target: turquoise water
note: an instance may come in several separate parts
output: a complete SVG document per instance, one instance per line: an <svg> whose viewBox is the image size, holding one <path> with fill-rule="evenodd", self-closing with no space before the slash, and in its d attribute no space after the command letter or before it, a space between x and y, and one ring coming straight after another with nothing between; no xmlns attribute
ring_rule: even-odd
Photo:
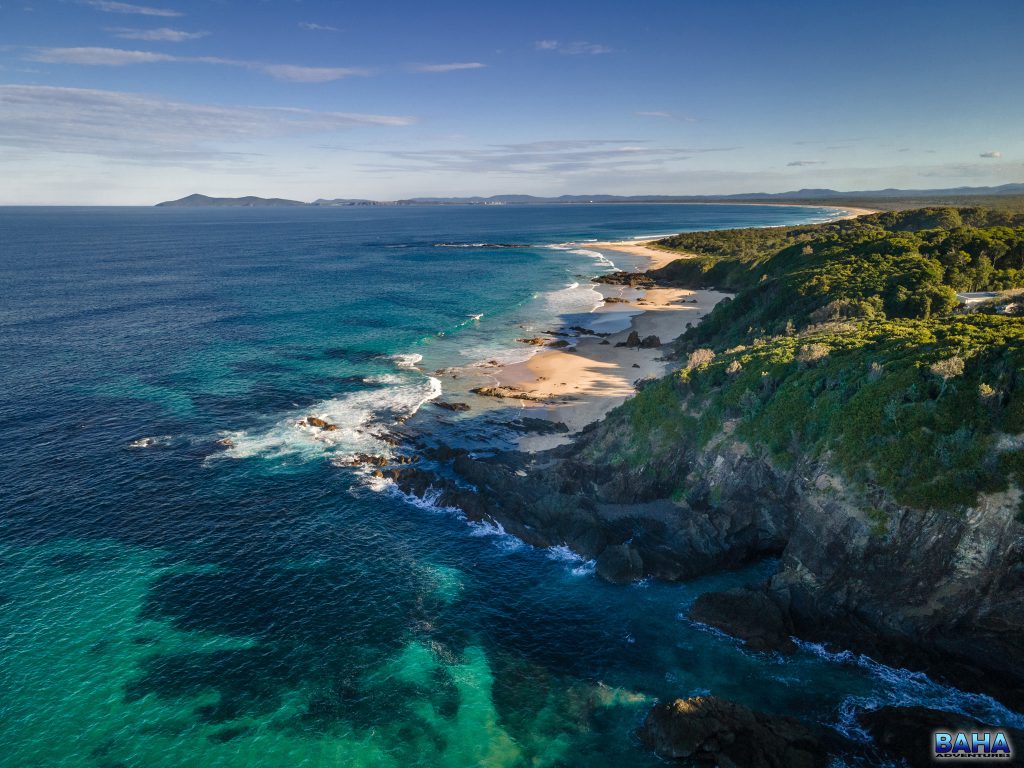
<svg viewBox="0 0 1024 768"><path fill-rule="evenodd" d="M745 653L730 640L682 618L700 592L761 579L772 563L683 585L607 586L569 552L534 550L490 528L375 485L345 462L354 451L387 452L381 433L399 421L454 442L501 444L501 414L465 420L423 405L443 392L435 369L460 367L469 386L478 362L521 355L513 339L572 319L595 304L587 278L612 266L635 267L623 254L596 254L585 242L709 228L821 220L821 209L720 206L567 206L258 210L91 209L0 209L0 438L5 446L0 482L0 766L610 766L658 764L637 746L632 732L656 697L712 693L849 730L852 714L863 706L910 701L965 710L1002 723L1021 720L987 699L941 688L925 678L808 646L793 658ZM340 427L319 436L297 424L307 415L323 415Z"/></svg>

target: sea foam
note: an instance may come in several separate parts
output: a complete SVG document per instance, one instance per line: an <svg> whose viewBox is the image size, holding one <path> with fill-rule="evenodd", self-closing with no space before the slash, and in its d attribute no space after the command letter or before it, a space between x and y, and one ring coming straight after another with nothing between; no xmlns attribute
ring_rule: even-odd
<svg viewBox="0 0 1024 768"><path fill-rule="evenodd" d="M320 402L306 410L293 413L264 430L249 430L223 434L233 444L221 455L236 459L253 458L310 460L324 457L339 458L357 453L390 455L389 445L377 436L381 430L415 414L423 404L442 395L442 386L439 379L432 377L407 378L386 387L356 392ZM307 425L306 420L310 415L337 426L330 431ZM391 383L379 379L377 383Z"/></svg>

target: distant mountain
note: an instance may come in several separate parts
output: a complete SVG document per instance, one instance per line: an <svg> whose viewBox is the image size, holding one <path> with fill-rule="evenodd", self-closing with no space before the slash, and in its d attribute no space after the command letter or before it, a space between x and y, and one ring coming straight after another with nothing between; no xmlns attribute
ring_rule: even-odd
<svg viewBox="0 0 1024 768"><path fill-rule="evenodd" d="M612 203L642 203L789 202L793 201L826 203L833 200L848 204L860 200L871 201L957 198L1019 196L1024 195L1024 183L1012 183L993 187L963 187L940 189L892 189L842 192L830 189L803 189L778 193L755 192L724 195L694 195L682 196L660 195L622 196L605 194L587 195L564 195L556 197L542 197L521 194L461 197L420 197L391 201L377 201L366 199L318 199L312 203L276 198L245 197L233 198L216 198L195 194L174 201L162 202L157 206L198 207L258 207L303 206L332 207L397 205L502 205Z"/></svg>
<svg viewBox="0 0 1024 768"><path fill-rule="evenodd" d="M588 195L564 195L557 197L539 197L528 195L499 195L488 197L413 198L396 202L400 204L488 204L634 202L691 202L825 200L836 199L848 200L857 198L874 199L887 198L999 196L1024 195L1024 183L1012 183L994 187L964 187L941 189L894 189L855 191L844 192L830 189L803 189L778 193L753 192L724 195L689 195L685 196L665 195L622 196L604 194Z"/></svg>
<svg viewBox="0 0 1024 768"><path fill-rule="evenodd" d="M372 206L392 205L395 203L377 201L366 199L353 199L337 198L335 199L319 199L310 204L311 206L326 207Z"/></svg>
<svg viewBox="0 0 1024 768"><path fill-rule="evenodd" d="M193 194L177 200L158 203L156 207L284 207L303 206L308 204L299 201L277 198L264 198L252 196L233 198L216 198L198 194Z"/></svg>

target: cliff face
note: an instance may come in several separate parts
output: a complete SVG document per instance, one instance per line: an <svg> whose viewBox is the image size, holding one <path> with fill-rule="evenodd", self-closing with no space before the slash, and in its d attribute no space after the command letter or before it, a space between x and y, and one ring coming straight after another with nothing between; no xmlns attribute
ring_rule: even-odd
<svg viewBox="0 0 1024 768"><path fill-rule="evenodd" d="M684 579L770 555L781 557L778 571L760 588L700 597L690 614L762 648L789 649L792 635L870 654L880 660L919 669L968 689L985 690L1024 708L1024 504L1024 319L997 307L968 314L956 309L956 290L1024 288L1024 219L1003 221L984 209L932 209L808 227L692 233L664 242L697 253L647 276L677 286L715 285L737 292L676 342L679 370L643 389L565 448L540 456L505 455L484 462L446 453L440 475L411 467L391 473L411 491L441 487L442 502L461 506L471 518L490 518L533 545L565 544L596 561L599 576L617 583L643 577Z"/></svg>
<svg viewBox="0 0 1024 768"><path fill-rule="evenodd" d="M925 671L967 689L989 692L1015 706L1024 706L1024 527L1017 519L1020 489L980 496L978 504L954 513L915 510L852 487L826 460L798 461L783 469L725 430L697 452L680 451L629 470L593 461L594 452L613 452L615 444L628 439L628 429L615 414L574 445L542 458L511 454L482 462L459 454L449 465L470 487L415 468L392 469L391 476L412 493L441 488L440 503L461 506L470 518L491 520L537 547L566 544L583 556L597 559L598 575L616 583L647 577L669 580L687 579L770 555L781 556L778 571L760 588L701 597L691 615L749 641L755 649L791 650L790 635L872 655L882 661ZM687 488L686 498L669 498L669 490L679 483Z"/></svg>

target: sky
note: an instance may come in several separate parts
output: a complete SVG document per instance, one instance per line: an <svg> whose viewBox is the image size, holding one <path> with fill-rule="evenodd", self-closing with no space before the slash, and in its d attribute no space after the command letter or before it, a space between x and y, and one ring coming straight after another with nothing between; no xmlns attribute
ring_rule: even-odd
<svg viewBox="0 0 1024 768"><path fill-rule="evenodd" d="M299 199L526 194L713 194L821 188L846 190L983 186L1024 181L1024 3L1019 0L810 2L715 0L321 1L310 0L0 0L0 204L149 204L198 192L215 196L258 195Z"/></svg>

